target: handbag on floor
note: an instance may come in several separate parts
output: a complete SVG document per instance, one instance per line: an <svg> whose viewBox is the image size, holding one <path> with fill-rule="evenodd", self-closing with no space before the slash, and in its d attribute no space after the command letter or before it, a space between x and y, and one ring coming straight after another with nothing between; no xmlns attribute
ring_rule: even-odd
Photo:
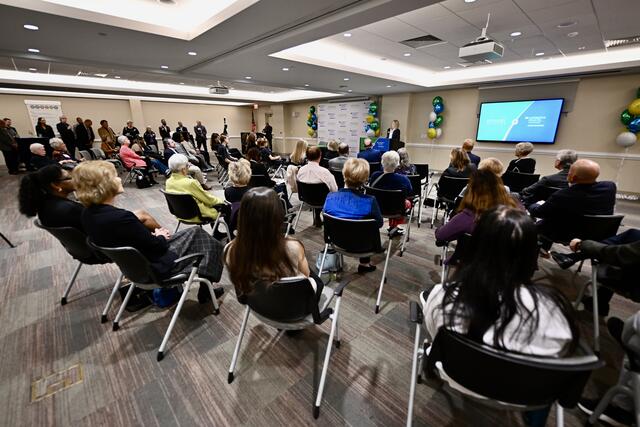
<svg viewBox="0 0 640 427"><path fill-rule="evenodd" d="M342 254L337 253L334 249L329 249L327 252L324 265L322 272L319 271L321 262L322 262L323 250L318 253L316 264L316 270L318 270L319 274L334 272L338 272L342 271L344 262L343 259Z"/></svg>

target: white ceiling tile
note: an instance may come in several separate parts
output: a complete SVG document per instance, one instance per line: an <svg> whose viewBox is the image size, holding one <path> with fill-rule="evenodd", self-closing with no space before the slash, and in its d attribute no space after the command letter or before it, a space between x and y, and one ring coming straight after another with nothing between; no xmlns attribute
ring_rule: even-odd
<svg viewBox="0 0 640 427"><path fill-rule="evenodd" d="M488 14L491 14L488 30L490 32L510 31L532 23L528 17L514 4L512 0L504 0L487 4L472 9L456 12L459 16L473 25L479 28L483 28L486 24Z"/></svg>
<svg viewBox="0 0 640 427"><path fill-rule="evenodd" d="M594 13L589 0L573 0L571 2L533 11L527 12L528 17L539 25L542 25L550 21L557 22L575 21L579 22L589 16L591 16L595 19Z"/></svg>
<svg viewBox="0 0 640 427"><path fill-rule="evenodd" d="M440 4L450 10L456 12L471 10L479 7L483 7L492 3L497 3L503 0L486 0L478 1L471 3L467 3L463 0L446 0L440 3Z"/></svg>
<svg viewBox="0 0 640 427"><path fill-rule="evenodd" d="M392 41L403 41L425 35L425 32L417 28L407 24L396 18L390 18L359 28L362 30L369 32L369 33L378 35Z"/></svg>
<svg viewBox="0 0 640 427"><path fill-rule="evenodd" d="M509 48L526 59L535 56L532 54L539 52L544 52L546 56L558 53L557 49L553 43L543 36L534 36L520 39L509 45Z"/></svg>
<svg viewBox="0 0 640 427"><path fill-rule="evenodd" d="M622 38L640 34L639 21L640 23L640 1L634 0L592 0L597 14L602 32L605 38L610 39Z"/></svg>
<svg viewBox="0 0 640 427"><path fill-rule="evenodd" d="M451 15L451 11L440 4L434 4L429 6L414 10L410 12L404 13L396 16L396 18L408 23L419 23L426 20L431 20L449 16ZM414 26L420 27L418 24Z"/></svg>
<svg viewBox="0 0 640 427"><path fill-rule="evenodd" d="M520 7L526 12L549 8L574 1L575 0L514 0L516 4Z"/></svg>

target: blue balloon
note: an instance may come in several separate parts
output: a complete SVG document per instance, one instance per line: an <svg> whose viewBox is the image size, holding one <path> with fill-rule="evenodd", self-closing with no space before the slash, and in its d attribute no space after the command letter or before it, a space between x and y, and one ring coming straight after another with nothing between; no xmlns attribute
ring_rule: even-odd
<svg viewBox="0 0 640 427"><path fill-rule="evenodd" d="M429 128L435 128L435 126L434 122L429 122L428 125Z"/></svg>
<svg viewBox="0 0 640 427"><path fill-rule="evenodd" d="M317 124L315 123L313 123L311 127L313 130L317 130Z"/></svg>
<svg viewBox="0 0 640 427"><path fill-rule="evenodd" d="M629 122L628 126L627 126L629 131L633 133L637 133L640 132L640 117L638 117Z"/></svg>
<svg viewBox="0 0 640 427"><path fill-rule="evenodd" d="M312 114L312 116L311 120L314 122L318 121L317 120L317 116L316 114Z"/></svg>
<svg viewBox="0 0 640 427"><path fill-rule="evenodd" d="M434 112L437 114L439 114L443 112L444 110L444 104L440 104L442 103L434 105Z"/></svg>

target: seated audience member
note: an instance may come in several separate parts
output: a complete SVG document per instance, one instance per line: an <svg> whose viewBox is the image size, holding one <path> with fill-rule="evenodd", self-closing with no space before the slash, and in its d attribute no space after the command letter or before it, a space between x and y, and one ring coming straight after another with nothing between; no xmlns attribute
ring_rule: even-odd
<svg viewBox="0 0 640 427"><path fill-rule="evenodd" d="M218 152L218 147L220 143L220 136L219 134L215 132L211 134L210 141L210 146L213 152L216 153Z"/></svg>
<svg viewBox="0 0 640 427"><path fill-rule="evenodd" d="M224 200L219 199L211 194L205 191L199 182L189 176L189 162L186 156L179 154L175 154L169 160L169 167L172 173L166 182L166 191L170 193L183 194L189 194L195 199L200 211L201 216L215 220L218 216L218 212L213 206L224 204ZM187 220L195 220L198 218L181 218Z"/></svg>
<svg viewBox="0 0 640 427"><path fill-rule="evenodd" d="M370 138L366 138L364 141L365 150L361 151L357 154L357 158L362 158L366 160L370 163L380 163L381 161L382 153L373 149L373 144Z"/></svg>
<svg viewBox="0 0 640 427"><path fill-rule="evenodd" d="M340 143L338 147L338 152L339 156L332 159L328 162L330 170L342 171L345 164L349 158L349 146L345 143Z"/></svg>
<svg viewBox="0 0 640 427"><path fill-rule="evenodd" d="M267 139L263 137L257 139L257 144L259 151L261 161L266 163L273 162L279 162L281 159L281 157L273 154L271 149L269 148L269 144Z"/></svg>
<svg viewBox="0 0 640 427"><path fill-rule="evenodd" d="M457 178L469 178L471 174L476 168L475 164L470 163L469 159L466 153L463 149L459 148L455 148L451 150L450 160L450 164L447 169L442 172L442 176L447 176Z"/></svg>
<svg viewBox="0 0 640 427"><path fill-rule="evenodd" d="M406 148L402 147L397 151L400 160L398 168L396 172L403 175L416 175L417 173L416 167L411 162Z"/></svg>
<svg viewBox="0 0 640 427"><path fill-rule="evenodd" d="M59 138L53 138L49 140L49 144L53 150L52 155L53 160L56 161L62 165L65 165L69 167L75 167L78 162L74 160L68 151L65 143Z"/></svg>
<svg viewBox="0 0 640 427"><path fill-rule="evenodd" d="M47 157L45 148L43 144L37 143L32 143L29 148L31 153L30 164L33 169L37 170L45 166L54 164L58 164L58 162L54 160Z"/></svg>
<svg viewBox="0 0 640 427"><path fill-rule="evenodd" d="M204 157L200 152L193 144L189 139L185 139L182 136L180 143L187 153L189 157L193 159L197 159L198 165L203 172L208 172L214 170L206 161Z"/></svg>
<svg viewBox="0 0 640 427"><path fill-rule="evenodd" d="M493 157L490 157L483 160L481 160L477 166L477 170L488 170L494 173L498 177L502 176L504 170L504 166L502 162L498 159Z"/></svg>
<svg viewBox="0 0 640 427"><path fill-rule="evenodd" d="M169 159L175 154L181 154L185 155L189 160L188 154L181 145L177 145L173 140L167 138L164 142L164 158L168 165ZM197 180L206 191L213 189L206 184L206 178L201 169L190 161L189 169L189 175L193 178Z"/></svg>
<svg viewBox="0 0 640 427"><path fill-rule="evenodd" d="M116 196L124 192L121 181L113 165L105 161L87 161L75 168L73 175L77 198L85 207L81 217L83 228L93 243L99 246L110 247L130 246L138 250L149 260L154 271L162 280L181 273L190 274L191 264L187 262L174 263L178 258L195 253L204 253L204 258L198 269L198 275L214 282L219 282L222 272L222 244L199 227L190 227L172 235L167 229L159 227L152 231L132 212L114 206ZM201 284L197 297L201 304L210 300L210 294L206 285ZM219 298L224 292L222 288L216 288L214 294Z"/></svg>
<svg viewBox="0 0 640 427"><path fill-rule="evenodd" d="M465 233L472 234L478 220L483 213L487 211L503 205L512 208L517 206L516 202L505 189L499 176L489 169L479 169L471 175L467 189L455 215L445 224L438 228L435 233L436 240L450 242L458 239Z"/></svg>
<svg viewBox="0 0 640 427"><path fill-rule="evenodd" d="M378 204L374 196L364 194L364 186L369 177L369 165L367 161L363 159L352 158L347 160L343 168L343 174L345 182L345 188L341 188L337 192L328 194L323 210L327 214L335 217L349 219L375 219L379 228L385 224ZM373 271L377 268L370 263L370 257L362 257L358 269L358 273L365 273Z"/></svg>
<svg viewBox="0 0 640 427"><path fill-rule="evenodd" d="M575 232L573 226L578 218L584 215L612 215L615 203L616 187L615 183L608 181L596 182L600 172L599 164L590 160L579 159L570 167L567 180L570 185L568 188L555 192L546 202L541 202L530 206L529 211L532 216L542 220L537 223L539 232L543 237L542 248L546 250L550 248L553 241L567 241L573 237Z"/></svg>
<svg viewBox="0 0 640 427"><path fill-rule="evenodd" d="M144 140L147 145L152 145L156 146L157 149L158 147L157 139L155 133L150 126L147 126L145 132L143 136Z"/></svg>
<svg viewBox="0 0 640 427"><path fill-rule="evenodd" d="M106 158L113 158L118 153L119 149L115 142L103 141L101 144L101 148L102 150L105 154Z"/></svg>
<svg viewBox="0 0 640 427"><path fill-rule="evenodd" d="M373 173L370 178L370 187L386 190L402 190L403 194L405 198L409 197L413 191L411 183L406 176L395 172L398 168L400 159L398 153L394 151L388 151L381 156L383 171L378 171ZM405 218L399 219L389 219L389 236L403 235L404 231L397 225L404 224ZM411 209L411 201L405 199L405 209Z"/></svg>
<svg viewBox="0 0 640 427"><path fill-rule="evenodd" d="M134 152L130 147L130 142L128 138L124 136L119 136L118 141L121 145L119 152L120 158L127 169L138 168L148 179L151 184L157 184L150 170L152 164L158 168L163 174L166 174L168 170L166 166L155 159L144 159Z"/></svg>
<svg viewBox="0 0 640 427"><path fill-rule="evenodd" d="M166 166L168 162L164 158L164 156L155 151L146 142L143 138L140 137L132 144L131 149L137 154L141 156L150 158L155 159L162 163L162 164Z"/></svg>
<svg viewBox="0 0 640 427"><path fill-rule="evenodd" d="M577 161L578 157L577 153L573 150L560 150L556 156L554 167L560 171L555 174L542 177L539 181L524 189L521 193L521 199L526 208L539 201L543 200L545 189L550 187L564 189L569 186L567 179L571 165Z"/></svg>
<svg viewBox="0 0 640 427"><path fill-rule="evenodd" d="M296 143L294 150L290 156L290 161L291 165L300 167L306 165L306 153L308 146L307 142L303 139L299 139Z"/></svg>
<svg viewBox="0 0 640 427"><path fill-rule="evenodd" d="M225 135L220 135L220 144L218 145L218 149L217 154L228 164L236 161L243 156L233 156L228 146L228 137Z"/></svg>
<svg viewBox="0 0 640 427"><path fill-rule="evenodd" d="M250 181L252 172L251 171L250 162L245 159L241 159L236 162L230 163L228 171L230 184L224 191L225 199L230 203L239 203L244 195L250 188L248 185Z"/></svg>
<svg viewBox="0 0 640 427"><path fill-rule="evenodd" d="M250 149L254 147L258 147L257 142L257 136L255 132L250 132L247 136L247 137L245 141L245 148L244 152L246 152Z"/></svg>
<svg viewBox="0 0 640 427"><path fill-rule="evenodd" d="M640 297L640 289L637 285L637 268L640 264L640 229L628 229L622 233L599 242L588 240L573 239L570 243L570 248L574 253L564 254L552 251L551 255L561 268L566 269L579 261L594 258L603 264L607 264L620 268L611 274L620 286L621 290L636 297ZM610 287L598 286L598 309L600 315L607 316L609 311L609 303L615 292ZM586 308L592 311L592 297L584 297L583 302Z"/></svg>
<svg viewBox="0 0 640 427"><path fill-rule="evenodd" d="M270 182L269 188L273 188L278 194L282 194L289 210L292 206L289 201L289 199L286 184L282 183L278 184L270 178L266 166L260 162L261 158L261 153L256 146L250 149L249 149L246 156L250 163L252 175L261 175L267 178ZM261 138L257 141L264 139L264 144L268 144L266 138Z"/></svg>
<svg viewBox="0 0 640 427"><path fill-rule="evenodd" d="M67 198L75 189L71 175L68 171L62 169L60 165L49 164L23 177L20 183L18 199L20 212L28 217L33 217L37 215L43 225L49 227L70 227L82 230L81 217L84 206Z"/></svg>
<svg viewBox="0 0 640 427"><path fill-rule="evenodd" d="M339 150L339 144L336 140L332 140L327 143L327 148L325 156L324 155L325 160L329 161L333 159L338 157L339 155L338 148Z"/></svg>
<svg viewBox="0 0 640 427"><path fill-rule="evenodd" d="M462 150L466 153L469 159L470 163L476 165L476 167L479 166L481 159L480 157L472 153L475 143L472 139L466 138L468 139L465 139L462 146Z"/></svg>
<svg viewBox="0 0 640 427"><path fill-rule="evenodd" d="M522 142L515 145L515 153L516 159L511 160L507 168L506 172L513 172L533 174L535 171L536 160L527 156L534 150L533 144L527 142Z"/></svg>
<svg viewBox="0 0 640 427"><path fill-rule="evenodd" d="M334 192L339 191L334 177L329 170L321 166L320 165L322 154L320 148L316 146L312 146L307 149L306 156L308 162L298 170L297 176L297 180L303 183L311 184L322 183L326 185L330 192ZM314 226L318 227L322 227L321 210L314 210Z"/></svg>
<svg viewBox="0 0 640 427"><path fill-rule="evenodd" d="M140 133L138 129L134 126L133 127L133 123L130 119L129 121L127 121L126 125L123 129L121 135L127 137L130 141L134 141L137 140L140 135Z"/></svg>
<svg viewBox="0 0 640 427"><path fill-rule="evenodd" d="M262 187L257 187L249 190L243 198L238 213L238 233L236 238L227 246L225 256L225 263L231 281L234 285L238 298L250 294L253 290L256 282L261 281L273 282L288 277L304 276L313 280L315 290L319 300L324 285L321 279L310 269L306 258L304 245L298 240L283 236L282 227L285 216L284 209L278 196L273 190Z"/></svg>
<svg viewBox="0 0 640 427"><path fill-rule="evenodd" d="M73 161L77 161L75 156L76 148L76 140L75 135L71 126L68 122L67 116L63 115L59 117L60 121L55 125L62 141L64 142L68 149L68 153ZM11 121L9 118L9 122Z"/></svg>

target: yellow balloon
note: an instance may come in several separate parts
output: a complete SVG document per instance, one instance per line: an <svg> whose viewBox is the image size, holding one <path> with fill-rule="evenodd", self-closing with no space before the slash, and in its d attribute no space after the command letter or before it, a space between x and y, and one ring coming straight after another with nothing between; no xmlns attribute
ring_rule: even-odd
<svg viewBox="0 0 640 427"><path fill-rule="evenodd" d="M368 123L372 123L375 119L372 115L368 115L366 118L366 122Z"/></svg>
<svg viewBox="0 0 640 427"><path fill-rule="evenodd" d="M375 130L375 136L378 137L380 136L380 130L379 128Z"/></svg>
<svg viewBox="0 0 640 427"><path fill-rule="evenodd" d="M630 114L631 113L633 115L640 115L640 98L638 98L631 102L627 108Z"/></svg>
<svg viewBox="0 0 640 427"><path fill-rule="evenodd" d="M309 113L308 116L308 120L312 120L312 114Z"/></svg>
<svg viewBox="0 0 640 427"><path fill-rule="evenodd" d="M427 136L431 139L435 139L437 135L437 132L435 128L429 128L427 132Z"/></svg>
<svg viewBox="0 0 640 427"><path fill-rule="evenodd" d="M315 132L312 128L309 128L307 133L308 133L309 136L314 136Z"/></svg>

